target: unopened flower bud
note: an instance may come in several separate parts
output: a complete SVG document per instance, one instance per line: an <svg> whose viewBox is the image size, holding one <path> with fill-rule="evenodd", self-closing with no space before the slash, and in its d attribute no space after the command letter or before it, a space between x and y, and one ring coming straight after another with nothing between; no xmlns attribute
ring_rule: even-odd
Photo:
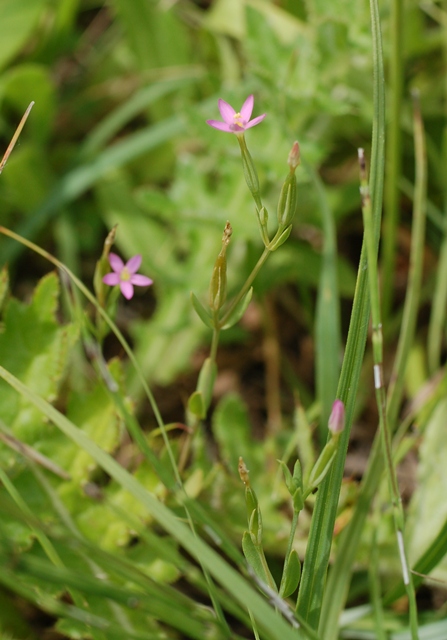
<svg viewBox="0 0 447 640"><path fill-rule="evenodd" d="M294 173L292 170L287 176L282 187L277 210L277 215L278 223L281 228L287 227L291 222L295 214L297 198L297 191L296 178Z"/></svg>
<svg viewBox="0 0 447 640"><path fill-rule="evenodd" d="M288 164L292 172L294 172L297 167L300 163L300 151L299 142L295 141L289 154L288 159Z"/></svg>
<svg viewBox="0 0 447 640"><path fill-rule="evenodd" d="M214 266L210 284L209 301L210 308L215 311L219 310L225 302L227 290L227 286L226 274L227 270L226 255L226 250L231 238L232 228L229 222L227 222L224 231L222 239L222 247Z"/></svg>
<svg viewBox="0 0 447 640"><path fill-rule="evenodd" d="M338 399L333 402L332 409L328 422L328 428L334 435L342 432L344 428L345 424L345 408L344 403Z"/></svg>

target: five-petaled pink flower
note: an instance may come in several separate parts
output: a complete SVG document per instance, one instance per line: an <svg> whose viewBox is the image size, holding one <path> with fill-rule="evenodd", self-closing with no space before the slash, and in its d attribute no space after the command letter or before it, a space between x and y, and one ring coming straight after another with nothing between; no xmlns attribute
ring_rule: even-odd
<svg viewBox="0 0 447 640"><path fill-rule="evenodd" d="M233 107L223 100L219 98L218 103L219 110L223 120L223 122L214 120L206 120L207 124L217 129L230 133L241 134L247 129L252 127L260 123L265 118L266 114L263 114L251 120L250 119L253 110L254 98L251 94L245 101L240 111L241 112L236 112Z"/></svg>
<svg viewBox="0 0 447 640"><path fill-rule="evenodd" d="M132 299L134 292L134 285L139 286L150 286L153 282L150 278L136 273L141 265L142 255L134 255L125 265L118 255L111 253L109 255L109 262L113 271L107 274L103 278L103 282L108 285L112 286L119 285L121 292L126 299Z"/></svg>

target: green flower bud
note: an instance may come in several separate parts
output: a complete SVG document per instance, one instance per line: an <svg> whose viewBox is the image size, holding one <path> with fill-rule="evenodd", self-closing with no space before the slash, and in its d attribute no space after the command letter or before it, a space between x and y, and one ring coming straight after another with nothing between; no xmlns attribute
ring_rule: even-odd
<svg viewBox="0 0 447 640"><path fill-rule="evenodd" d="M328 472L335 457L337 446L337 442L335 439L331 439L325 446L311 471L308 484L308 488L306 492L306 497L310 494L312 490L318 487Z"/></svg>
<svg viewBox="0 0 447 640"><path fill-rule="evenodd" d="M267 247L270 251L274 251L280 247L289 237L292 230L292 226L291 224L283 230L279 229L274 237Z"/></svg>
<svg viewBox="0 0 447 640"><path fill-rule="evenodd" d="M294 171L291 171L286 178L281 190L281 192L278 204L277 213L278 223L281 228L287 227L291 222L295 214L297 198L297 190L296 179Z"/></svg>
<svg viewBox="0 0 447 640"><path fill-rule="evenodd" d="M267 227L268 221L268 210L263 206L258 210L257 208L256 212L261 233L262 239L266 247L269 243L271 241L269 240Z"/></svg>

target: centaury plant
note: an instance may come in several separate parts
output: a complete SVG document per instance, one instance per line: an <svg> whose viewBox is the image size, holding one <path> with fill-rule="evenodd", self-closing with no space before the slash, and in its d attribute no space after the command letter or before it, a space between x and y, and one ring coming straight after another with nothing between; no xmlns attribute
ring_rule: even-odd
<svg viewBox="0 0 447 640"><path fill-rule="evenodd" d="M428 333L428 376L416 319L424 295L423 280L425 231L427 202L427 150L436 156L435 144L426 145L419 98L413 101L414 190L401 185L414 201L407 289L402 311L393 309L393 283L402 131L390 140L385 253L378 267L387 129L393 132L402 102L400 3L393 2L391 118L385 119L385 68L377 0L370 0L372 55L372 110L364 86L367 53L362 6L348 2L308 3L216 0L208 9L195 2L164 3L112 0L118 23L131 44L125 48L120 30L112 34L118 55L98 70L105 93L116 68L165 75L121 104L95 128L49 196L21 223L22 234L2 224L6 255L13 259L19 248L55 268L40 278L25 300L12 294L7 265L0 272L0 636L38 640L42 633L23 612L23 601L50 617L58 637L94 639L302 640L447 638L447 623L442 611L420 611L416 588L435 567L441 574L447 547L447 514L437 488L445 479L445 370L440 367L445 319L445 277L437 274L435 307ZM230 344L241 361L250 313L266 332L262 345L271 369L266 394L281 414L255 431L247 405L222 370L222 354ZM91 187L109 234L95 249L88 287L77 272L73 249L74 225L67 210L57 224L55 255L35 241L38 231ZM240 111L218 98L221 120L210 119L218 94L191 108L191 95L208 92L179 16L207 33L200 44L207 50L212 35L224 87L234 84L245 64L249 83ZM314 336L313 385L298 381L288 354L272 349L272 334L281 334L270 311L277 283L288 320L307 313L306 326ZM361 124L349 140L360 140L372 122L372 137L358 153L361 174L339 191L325 187L314 166L330 158L339 131L329 118L353 129L354 113ZM339 289L349 293L337 247L337 225L347 213L337 200L352 202L364 229L352 306L342 317ZM365 414L378 432L358 482L344 473L355 420ZM183 394L183 409L167 401L151 381L170 385L200 344L194 381ZM35 85L48 108L54 97L37 62L0 85L6 96L18 85ZM409 451L419 451L418 488L403 502L397 468ZM142 109L149 109L150 127L105 146L125 125L131 129ZM0 164L2 181L15 156L14 147L34 104L29 105ZM319 219L318 251L300 250L300 234L305 237ZM150 170L159 187L142 186L144 162L157 146L159 153ZM175 152L162 145L189 130L200 131L194 146L182 140ZM304 301L297 314L296 293L289 295L290 277L292 272ZM288 415L282 415L281 376L290 392ZM59 41L48 39L36 56L43 61ZM68 3L55 20L69 31ZM431 19L445 25L436 5L430 5ZM253 117L256 95L267 108ZM327 92L327 77L340 79L335 90ZM183 110L170 105L174 94L183 100ZM32 20L25 15L19 25L28 33ZM341 349L342 325L350 326ZM13 0L7 1L9 15L16 15ZM428 536L422 522L434 523ZM155 48L147 46L149 28ZM92 235L106 234L99 224ZM412 401L401 411L404 396ZM306 103L300 116L296 104Z"/></svg>

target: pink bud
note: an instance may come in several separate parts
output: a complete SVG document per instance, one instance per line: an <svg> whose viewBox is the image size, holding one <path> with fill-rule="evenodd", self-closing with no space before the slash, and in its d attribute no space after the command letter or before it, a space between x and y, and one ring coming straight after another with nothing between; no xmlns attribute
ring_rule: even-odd
<svg viewBox="0 0 447 640"><path fill-rule="evenodd" d="M343 431L345 424L345 407L342 401L338 399L334 401L328 423L328 428L333 434L337 434Z"/></svg>
<svg viewBox="0 0 447 640"><path fill-rule="evenodd" d="M288 164L291 170L292 171L296 171L295 170L300 163L300 151L299 142L295 141L289 154L288 159Z"/></svg>

